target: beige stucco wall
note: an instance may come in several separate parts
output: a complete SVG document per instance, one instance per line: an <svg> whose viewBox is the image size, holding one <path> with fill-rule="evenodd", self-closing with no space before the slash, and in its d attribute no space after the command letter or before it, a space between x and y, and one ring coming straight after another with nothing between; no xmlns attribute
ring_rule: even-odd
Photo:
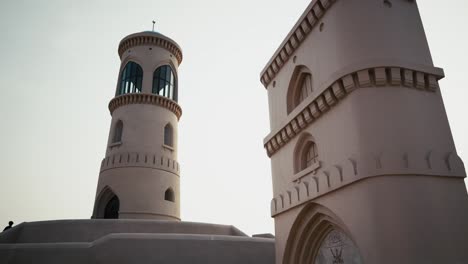
<svg viewBox="0 0 468 264"><path fill-rule="evenodd" d="M131 263L168 263L175 264L180 263L215 264L224 263L228 264L249 263L270 264L274 263L274 239L268 238L249 237L234 227L230 226L201 223L148 220L134 220L124 219L108 220L92 219L90 220L63 220L22 223L5 232L0 233L0 263L4 264L43 263L49 264L74 263L80 264Z"/></svg>
<svg viewBox="0 0 468 264"><path fill-rule="evenodd" d="M468 218L468 201L466 189L463 183L463 179L419 176L393 176L374 177L351 185L313 200L314 203L320 204L332 210L344 224L341 228L347 231L354 240L359 249L365 263L464 263L468 261L468 253L465 248L468 241L468 230L466 222ZM276 251L277 263L282 263L287 240L297 216L305 206L303 205L275 217Z"/></svg>
<svg viewBox="0 0 468 264"><path fill-rule="evenodd" d="M402 87L359 88L304 130L301 134L310 133L314 138L318 148L320 163L323 168L333 165L342 165L346 159L364 155L380 156L391 153L398 153L402 156L408 152L419 152L422 160L429 151L436 151L442 153L448 153L455 150L444 108L441 102L440 91L436 94L427 94L423 92ZM294 185L292 180L294 176L293 165L295 147L301 136L297 136L271 157L274 192L275 197L285 189Z"/></svg>
<svg viewBox="0 0 468 264"><path fill-rule="evenodd" d="M100 175L98 184L101 189L105 186L109 186L119 198L120 202L119 218L134 219L145 219L180 220L180 200L179 177L173 173L168 172L158 169L131 167L114 169L103 171ZM175 195L175 202L166 201L164 196L165 192L169 188L173 188ZM102 190L98 190L98 194Z"/></svg>
<svg viewBox="0 0 468 264"><path fill-rule="evenodd" d="M290 58L296 57L296 63L289 59L268 86L268 92L271 130L275 130L280 127L287 116L286 107L286 94L292 73L297 65L305 65L311 70L314 90L316 95L323 91L322 89L338 78L335 74L347 73L365 68L369 65L376 66L398 66L404 64L425 68L433 66L432 60L417 6L415 1L393 1L392 9L385 7L381 1L365 0L336 0L334 4L330 7L301 44L300 48L294 51ZM320 23L324 24L323 31L319 31ZM276 81L276 88L273 88L273 81Z"/></svg>
<svg viewBox="0 0 468 264"><path fill-rule="evenodd" d="M112 118L106 150L106 155L101 164L93 218L99 217L102 204L106 202L102 195L105 191L110 190L120 199L119 218L173 220L180 220L180 166L177 160L178 138L178 125L179 117L168 104L168 99L158 101L131 97L127 94L115 97L129 97L117 104L115 109L110 107ZM126 36L119 46L119 55L121 55L121 65L117 81L116 90L120 87L121 73L129 61L137 62L142 68L143 72L142 90L141 94L147 94L152 96L153 74L158 67L168 65L172 68L177 80L177 68L181 59L175 55L181 50L172 50L168 47L179 48L175 42L158 33L152 32L142 32ZM173 133L173 146L164 145L164 127L170 123ZM113 142L116 125L119 121L123 121L123 131L120 143ZM175 202L165 200L165 192L170 189L174 192ZM124 46L127 41L129 46Z"/></svg>
<svg viewBox="0 0 468 264"><path fill-rule="evenodd" d="M106 151L106 156L121 152L134 152L153 153L177 160L178 132L178 121L176 116L166 108L159 106L139 104L132 104L120 107L115 110L112 115L112 120L110 129L108 143ZM122 137L122 144L111 147L112 143L113 129L118 120L123 121L124 127ZM169 123L173 129L173 140L174 146L172 148L163 147L164 143L164 128Z"/></svg>
<svg viewBox="0 0 468 264"><path fill-rule="evenodd" d="M276 245L276 263L290 263L284 257L286 248L297 236L291 230L295 223L304 224L301 212L312 203L322 205L330 211L339 228L345 231L354 240L366 263L468 263L466 248L468 233L468 198L463 180L466 175L463 163L457 155L447 118L438 81L444 75L443 70L434 67L417 6L415 1L393 1L390 9L382 1L364 0L319 0L311 3L262 73L261 79L268 92L271 131L263 141L271 160L273 186L272 215L275 219ZM291 112L287 113L288 90L295 68L304 66L310 69L314 91ZM308 133L318 146L319 164L316 169L294 173L294 153L303 136ZM304 32L312 24L310 33ZM310 251L316 250L310 245Z"/></svg>

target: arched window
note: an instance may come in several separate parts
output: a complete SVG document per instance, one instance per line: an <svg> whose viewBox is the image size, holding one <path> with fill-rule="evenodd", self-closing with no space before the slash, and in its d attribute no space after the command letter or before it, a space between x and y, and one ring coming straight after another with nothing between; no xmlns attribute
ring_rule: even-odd
<svg viewBox="0 0 468 264"><path fill-rule="evenodd" d="M140 65L130 60L126 65L121 74L120 85L117 91L116 95L121 95L131 93L141 93L142 89L142 85L143 71Z"/></svg>
<svg viewBox="0 0 468 264"><path fill-rule="evenodd" d="M165 199L166 201L175 202L175 194L173 190L171 189L173 188L168 188L165 192Z"/></svg>
<svg viewBox="0 0 468 264"><path fill-rule="evenodd" d="M314 167L318 168L319 163L318 154L318 149L314 139L309 133L303 133L300 137L296 145L294 152L294 173L298 173L310 167Z"/></svg>
<svg viewBox="0 0 468 264"><path fill-rule="evenodd" d="M173 147L173 129L171 125L172 124L167 124L164 128L164 145L168 146Z"/></svg>
<svg viewBox="0 0 468 264"><path fill-rule="evenodd" d="M304 149L301 158L301 164L300 169L301 171L309 167L318 162L318 153L316 144L312 141L308 141L304 147Z"/></svg>
<svg viewBox="0 0 468 264"><path fill-rule="evenodd" d="M120 202L118 197L109 186L105 186L99 194L99 195L96 199L92 218L105 219L118 219L119 215Z"/></svg>
<svg viewBox="0 0 468 264"><path fill-rule="evenodd" d="M123 126L123 122L120 120L118 120L114 128L113 134L113 138L112 143L122 142Z"/></svg>
<svg viewBox="0 0 468 264"><path fill-rule="evenodd" d="M293 73L288 89L287 98L287 112L288 114L294 110L299 104L312 94L313 90L312 83L312 76L310 72L307 67L303 66L297 66Z"/></svg>
<svg viewBox="0 0 468 264"><path fill-rule="evenodd" d="M152 93L155 94L166 97L173 100L177 102L177 81L174 73L172 69L169 65L163 65L155 70L153 76L153 82Z"/></svg>

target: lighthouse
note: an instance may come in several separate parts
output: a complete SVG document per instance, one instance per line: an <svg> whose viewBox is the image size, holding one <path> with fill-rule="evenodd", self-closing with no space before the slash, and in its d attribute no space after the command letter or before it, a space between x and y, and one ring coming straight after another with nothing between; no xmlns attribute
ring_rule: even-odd
<svg viewBox="0 0 468 264"><path fill-rule="evenodd" d="M0 234L0 263L13 264L33 263L64 263L79 264L134 263L151 264L155 263L226 264L251 263L274 264L274 238L269 234L261 234L250 237L232 225L180 221L180 168L177 158L178 144L177 140L178 124L182 112L178 102L178 67L182 60L182 52L176 42L161 34L154 32L142 32L127 36L119 44L118 51L121 61L114 97L109 102L111 121L105 156L101 163L92 219L58 220L22 223Z"/></svg>
<svg viewBox="0 0 468 264"><path fill-rule="evenodd" d="M101 164L92 218L148 219L180 221L180 166L177 160L177 140L178 124L182 111L178 103L178 68L182 60L182 50L175 41L157 32L149 31L129 35L122 39L117 48L121 63L114 96L109 103L109 111L112 116L105 156Z"/></svg>

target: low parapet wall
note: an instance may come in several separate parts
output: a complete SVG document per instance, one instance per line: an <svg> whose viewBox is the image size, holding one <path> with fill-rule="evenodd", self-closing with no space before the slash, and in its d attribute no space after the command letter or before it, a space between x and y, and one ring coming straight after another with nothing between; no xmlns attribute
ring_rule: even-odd
<svg viewBox="0 0 468 264"><path fill-rule="evenodd" d="M275 264L275 239L236 236L181 234L149 234L123 233L121 234L110 234L94 242L86 243L56 243L34 244L0 244L0 264L64 264L105 264L109 263L167 264L247 264L251 263L260 264Z"/></svg>
<svg viewBox="0 0 468 264"><path fill-rule="evenodd" d="M233 226L186 222L142 220L119 220L66 220L23 223L7 231L0 234L0 263L5 264L84 264L130 263L149 264L220 264L237 264L241 263L275 264L275 240L270 238L256 238L249 237Z"/></svg>
<svg viewBox="0 0 468 264"><path fill-rule="evenodd" d="M247 237L245 234L233 226L187 222L161 221L152 220L102 219L94 219L90 220L66 220L31 222L26 222L14 227L8 231L0 234L0 244L8 244L12 243L16 244L29 243L61 243L65 242L70 243L92 242L110 234L123 233L146 233L153 234L157 233L161 234L166 233L189 234L216 235Z"/></svg>

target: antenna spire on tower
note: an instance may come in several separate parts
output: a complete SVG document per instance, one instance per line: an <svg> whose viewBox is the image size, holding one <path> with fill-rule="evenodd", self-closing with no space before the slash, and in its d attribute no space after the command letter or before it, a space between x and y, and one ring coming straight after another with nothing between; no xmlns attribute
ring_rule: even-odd
<svg viewBox="0 0 468 264"><path fill-rule="evenodd" d="M154 33L154 27L156 22L153 20L152 23L153 23L152 30Z"/></svg>

